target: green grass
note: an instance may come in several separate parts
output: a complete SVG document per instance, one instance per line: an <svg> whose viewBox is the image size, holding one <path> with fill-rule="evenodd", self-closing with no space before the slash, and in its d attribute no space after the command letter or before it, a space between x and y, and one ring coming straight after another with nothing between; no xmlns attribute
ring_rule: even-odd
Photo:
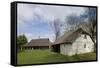
<svg viewBox="0 0 100 68"><path fill-rule="evenodd" d="M95 60L96 60L96 54L94 53L90 53L77 55L71 56L67 56L52 52L51 52L48 50L32 50L34 51L29 50L31 51L27 51L19 52L17 55L17 61L18 65L23 64L36 64L49 63L65 62L79 61Z"/></svg>

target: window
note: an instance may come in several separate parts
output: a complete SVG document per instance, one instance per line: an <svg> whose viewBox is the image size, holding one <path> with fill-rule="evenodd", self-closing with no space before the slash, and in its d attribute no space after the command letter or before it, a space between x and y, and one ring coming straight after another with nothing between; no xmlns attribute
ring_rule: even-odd
<svg viewBox="0 0 100 68"><path fill-rule="evenodd" d="M84 48L86 48L86 44L84 44Z"/></svg>
<svg viewBox="0 0 100 68"><path fill-rule="evenodd" d="M84 39L87 39L87 37L88 36L84 35Z"/></svg>

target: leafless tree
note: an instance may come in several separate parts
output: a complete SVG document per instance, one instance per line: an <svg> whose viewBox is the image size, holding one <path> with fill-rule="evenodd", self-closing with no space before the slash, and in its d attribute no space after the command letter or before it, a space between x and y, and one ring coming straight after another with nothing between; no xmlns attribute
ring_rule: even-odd
<svg viewBox="0 0 100 68"><path fill-rule="evenodd" d="M97 25L96 27L96 21L95 20L89 23L86 23L82 25L82 28L85 30L92 40L94 44L95 49L96 47L96 32L97 34L96 29Z"/></svg>
<svg viewBox="0 0 100 68"><path fill-rule="evenodd" d="M66 30L73 30L77 28L77 27L81 22L80 16L79 16L75 14L70 14L72 15L67 16L65 20L65 24L67 24L66 28L65 26Z"/></svg>
<svg viewBox="0 0 100 68"><path fill-rule="evenodd" d="M87 10L88 22L84 24L83 23L82 29L83 27L88 34L92 40L94 44L95 50L96 48L96 32L97 34L96 29L97 31L96 27L97 29L96 16L96 8L87 8Z"/></svg>
<svg viewBox="0 0 100 68"><path fill-rule="evenodd" d="M55 20L51 23L49 24L51 25L55 35L55 41L60 35L60 30L61 30L60 26L61 28L60 21L59 19L53 19Z"/></svg>

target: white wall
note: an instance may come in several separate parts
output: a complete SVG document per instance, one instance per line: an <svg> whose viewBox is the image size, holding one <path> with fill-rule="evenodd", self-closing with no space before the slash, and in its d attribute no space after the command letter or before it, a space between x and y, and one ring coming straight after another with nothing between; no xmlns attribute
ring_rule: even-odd
<svg viewBox="0 0 100 68"><path fill-rule="evenodd" d="M83 34L77 38L72 44L61 44L60 47L60 52L61 54L71 56L77 54L81 54L91 52L94 50L94 45L91 39L88 35L86 35L86 39L85 39Z"/></svg>
<svg viewBox="0 0 100 68"><path fill-rule="evenodd" d="M64 55L68 55L71 56L72 49L72 45L70 44L61 44L60 47L60 53Z"/></svg>
<svg viewBox="0 0 100 68"><path fill-rule="evenodd" d="M94 50L94 45L91 39L87 34L85 39L84 36L85 35L82 35L80 36L76 39L72 45L73 47L72 46L73 54L80 54L84 53L91 52Z"/></svg>

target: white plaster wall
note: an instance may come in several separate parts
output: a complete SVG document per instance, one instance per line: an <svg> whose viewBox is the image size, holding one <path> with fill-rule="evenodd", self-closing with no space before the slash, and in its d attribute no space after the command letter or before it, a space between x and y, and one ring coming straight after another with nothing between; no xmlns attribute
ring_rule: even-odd
<svg viewBox="0 0 100 68"><path fill-rule="evenodd" d="M76 39L72 45L72 48L73 54L80 54L84 53L91 52L94 50L94 45L91 39L87 34L86 36L87 38L85 40L84 35L82 35ZM85 44L86 46L84 49Z"/></svg>
<svg viewBox="0 0 100 68"><path fill-rule="evenodd" d="M71 55L72 45L70 44L61 44L60 47L60 53L64 55Z"/></svg>
<svg viewBox="0 0 100 68"><path fill-rule="evenodd" d="M85 40L84 35L82 35L76 39L72 44L61 44L60 47L60 52L61 54L71 56L76 54L80 54L84 53L91 52L94 50L94 45L91 39L87 34L86 38L87 37ZM86 45L86 48L84 48L84 45Z"/></svg>

